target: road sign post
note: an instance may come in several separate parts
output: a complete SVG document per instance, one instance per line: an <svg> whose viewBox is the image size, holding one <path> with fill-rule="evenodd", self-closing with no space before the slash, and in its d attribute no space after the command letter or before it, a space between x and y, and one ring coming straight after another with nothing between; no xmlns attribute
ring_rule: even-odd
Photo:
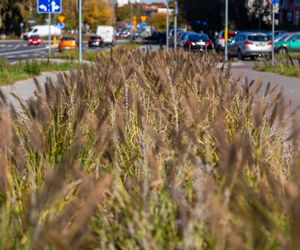
<svg viewBox="0 0 300 250"><path fill-rule="evenodd" d="M51 54L51 14L54 13L61 13L61 9L62 4L61 0L37 0L37 12L40 13L48 13L49 34L48 41L49 50L48 61L49 63L49 59Z"/></svg>
<svg viewBox="0 0 300 250"><path fill-rule="evenodd" d="M224 33L225 47L225 51L224 55L225 53L224 61L227 62L228 60L228 0L225 0L225 28Z"/></svg>
<svg viewBox="0 0 300 250"><path fill-rule="evenodd" d="M274 46L275 30L275 5L278 4L278 0L269 0L270 4L272 4L272 65L274 65L275 61L275 55Z"/></svg>
<svg viewBox="0 0 300 250"><path fill-rule="evenodd" d="M51 13L50 11L48 15L49 29L49 37L48 44L49 48L48 57L48 62L49 64L51 53Z"/></svg>
<svg viewBox="0 0 300 250"><path fill-rule="evenodd" d="M178 8L178 3L179 2L175 1L175 6L174 21L174 48L176 51L177 47L177 24Z"/></svg>
<svg viewBox="0 0 300 250"><path fill-rule="evenodd" d="M78 27L79 35L78 33L79 37L78 42L79 42L78 55L79 59L79 63L82 64L82 54L83 50L82 45L82 0L78 0L79 12L78 18L78 22L79 28Z"/></svg>
<svg viewBox="0 0 300 250"><path fill-rule="evenodd" d="M167 7L166 20L166 49L170 48L169 47L169 0L166 0Z"/></svg>

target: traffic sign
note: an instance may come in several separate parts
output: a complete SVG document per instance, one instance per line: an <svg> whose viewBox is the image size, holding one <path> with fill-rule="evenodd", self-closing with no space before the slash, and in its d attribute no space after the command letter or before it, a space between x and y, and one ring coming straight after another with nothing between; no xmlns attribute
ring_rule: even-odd
<svg viewBox="0 0 300 250"><path fill-rule="evenodd" d="M140 27L143 28L144 28L148 25L147 24L146 22L142 22L141 24L140 22Z"/></svg>
<svg viewBox="0 0 300 250"><path fill-rule="evenodd" d="M60 15L56 18L60 21L59 22L63 23L65 19L65 16L61 15Z"/></svg>
<svg viewBox="0 0 300 250"><path fill-rule="evenodd" d="M142 22L145 22L147 18L147 16L143 16L145 15L141 16L140 17Z"/></svg>
<svg viewBox="0 0 300 250"><path fill-rule="evenodd" d="M62 10L61 9L62 4L61 0L37 0L37 12L40 13L61 13Z"/></svg>
<svg viewBox="0 0 300 250"><path fill-rule="evenodd" d="M61 22L59 22L55 24L55 26L61 29L64 29L65 25L65 23Z"/></svg>

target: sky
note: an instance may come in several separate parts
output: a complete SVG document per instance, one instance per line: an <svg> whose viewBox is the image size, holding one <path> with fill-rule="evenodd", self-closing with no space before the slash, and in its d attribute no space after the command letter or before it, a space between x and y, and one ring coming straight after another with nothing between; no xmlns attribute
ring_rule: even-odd
<svg viewBox="0 0 300 250"><path fill-rule="evenodd" d="M146 3L159 2L165 2L165 0L141 0L141 2Z"/></svg>

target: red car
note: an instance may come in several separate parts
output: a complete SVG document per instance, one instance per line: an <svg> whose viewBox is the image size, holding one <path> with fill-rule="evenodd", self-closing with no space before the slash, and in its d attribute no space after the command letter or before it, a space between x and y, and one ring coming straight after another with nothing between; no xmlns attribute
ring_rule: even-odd
<svg viewBox="0 0 300 250"><path fill-rule="evenodd" d="M42 38L41 40L40 36L36 35L31 35L33 36L29 37L28 42L29 47L31 45L38 45L42 44Z"/></svg>

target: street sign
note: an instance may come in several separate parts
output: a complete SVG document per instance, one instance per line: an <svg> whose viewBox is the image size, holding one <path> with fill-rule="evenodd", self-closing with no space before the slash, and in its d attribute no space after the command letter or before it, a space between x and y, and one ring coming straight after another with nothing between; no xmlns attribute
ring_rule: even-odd
<svg viewBox="0 0 300 250"><path fill-rule="evenodd" d="M147 24L146 22L142 22L141 24L140 22L140 27L143 28L144 28L148 25Z"/></svg>
<svg viewBox="0 0 300 250"><path fill-rule="evenodd" d="M55 26L61 29L64 29L65 25L65 23L61 22L59 22L55 24Z"/></svg>
<svg viewBox="0 0 300 250"><path fill-rule="evenodd" d="M141 22L145 22L147 18L147 16L143 16L145 15L141 16L140 15Z"/></svg>
<svg viewBox="0 0 300 250"><path fill-rule="evenodd" d="M62 10L61 9L62 4L61 0L37 0L37 12L40 13L61 13Z"/></svg>
<svg viewBox="0 0 300 250"><path fill-rule="evenodd" d="M274 5L278 4L279 0L269 0L269 3Z"/></svg>
<svg viewBox="0 0 300 250"><path fill-rule="evenodd" d="M59 22L63 23L65 19L65 16L60 15L56 18L60 21Z"/></svg>

